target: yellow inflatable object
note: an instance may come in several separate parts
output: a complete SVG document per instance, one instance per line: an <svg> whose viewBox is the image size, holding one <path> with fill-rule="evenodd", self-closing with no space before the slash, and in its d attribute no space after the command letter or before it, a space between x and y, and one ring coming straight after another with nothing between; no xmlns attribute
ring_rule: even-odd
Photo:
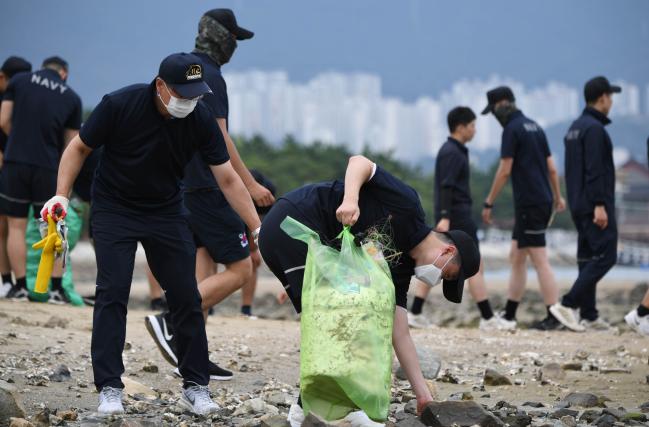
<svg viewBox="0 0 649 427"><path fill-rule="evenodd" d="M36 279L34 290L35 293L43 294L48 292L49 282L52 274L55 257L55 254L63 254L63 242L61 237L57 231L56 222L48 215L48 231L46 237L32 245L33 249L42 249L42 252Z"/></svg>

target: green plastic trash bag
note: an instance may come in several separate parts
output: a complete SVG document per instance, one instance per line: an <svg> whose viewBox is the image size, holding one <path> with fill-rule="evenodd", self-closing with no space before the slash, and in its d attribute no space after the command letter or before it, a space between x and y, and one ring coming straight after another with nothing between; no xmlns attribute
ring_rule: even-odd
<svg viewBox="0 0 649 427"><path fill-rule="evenodd" d="M84 304L82 297L77 293L74 287L72 267L70 261L70 253L78 241L81 235L82 225L82 220L77 210L81 211L82 207L71 203L67 212L65 220L68 231L67 236L69 247L67 265L62 280L62 286L72 305L83 306ZM41 251L32 248L32 244L41 240L38 221L34 218L30 207L28 224L26 234L27 256L26 274L28 290L32 301L45 302L49 299L48 294L40 294L33 292L41 256Z"/></svg>
<svg viewBox="0 0 649 427"><path fill-rule="evenodd" d="M308 248L302 292L300 371L301 400L306 414L313 412L329 421L344 418L349 412L361 409L372 419L382 421L387 418L390 400L392 350L392 330L395 305L394 288L388 268L380 250L372 242L357 248L351 231L346 226L338 237L342 239L340 252L321 243L317 233L292 218L288 217L281 223L281 228L290 236L308 244Z"/></svg>

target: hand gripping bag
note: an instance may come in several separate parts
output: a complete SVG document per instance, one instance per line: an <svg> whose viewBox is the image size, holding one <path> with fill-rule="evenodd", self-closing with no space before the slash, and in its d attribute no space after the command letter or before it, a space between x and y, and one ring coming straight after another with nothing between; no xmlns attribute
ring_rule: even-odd
<svg viewBox="0 0 649 427"><path fill-rule="evenodd" d="M328 420L341 419L350 412L361 409L372 419L382 421L387 418L390 400L392 349L392 331L395 302L394 288L388 266L380 249L372 241L360 247L356 246L349 227L345 227L339 236L341 243L341 252L321 243L317 233L288 216L280 226L289 236L307 243L308 247L302 292L300 374L301 399L305 413L313 412Z"/></svg>

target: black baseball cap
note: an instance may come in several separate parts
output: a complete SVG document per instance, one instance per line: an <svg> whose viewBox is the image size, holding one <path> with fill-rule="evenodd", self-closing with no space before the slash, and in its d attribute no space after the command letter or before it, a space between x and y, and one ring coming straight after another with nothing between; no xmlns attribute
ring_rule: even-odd
<svg viewBox="0 0 649 427"><path fill-rule="evenodd" d="M602 76L598 76L591 79L585 84L584 89L584 94L586 103L591 103L595 101L604 94L616 93L620 93L622 91L621 86L611 85L607 78Z"/></svg>
<svg viewBox="0 0 649 427"><path fill-rule="evenodd" d="M168 56L161 62L158 75L164 82L170 86L183 98L195 98L201 95L212 92L210 88L203 79L203 65L201 59L194 54L186 53L176 53Z"/></svg>
<svg viewBox="0 0 649 427"><path fill-rule="evenodd" d="M1 67L1 71L9 78L20 72L29 72L33 69L31 63L20 57L15 56L11 56L5 60Z"/></svg>
<svg viewBox="0 0 649 427"><path fill-rule="evenodd" d="M477 246L472 238L466 233L460 230L452 230L441 234L446 235L453 243L456 247L461 261L458 277L453 280L443 280L443 293L446 299L455 303L461 303L463 294L464 280L473 276L478 272L480 264L480 253Z"/></svg>
<svg viewBox="0 0 649 427"><path fill-rule="evenodd" d="M222 8L220 9L213 9L203 14L214 19L222 25L231 33L235 35L237 40L244 40L252 38L254 35L254 33L248 30L238 26L235 15L231 9Z"/></svg>
<svg viewBox="0 0 649 427"><path fill-rule="evenodd" d="M68 71L68 63L62 58L58 56L51 56L53 57L49 57L44 60L42 66L44 67L51 64L57 65L64 69L64 70Z"/></svg>
<svg viewBox="0 0 649 427"><path fill-rule="evenodd" d="M491 90L487 92L488 105L484 108L481 114L485 115L492 111L495 104L503 100L507 100L511 102L515 102L515 98L513 92L509 87L505 86L501 86Z"/></svg>

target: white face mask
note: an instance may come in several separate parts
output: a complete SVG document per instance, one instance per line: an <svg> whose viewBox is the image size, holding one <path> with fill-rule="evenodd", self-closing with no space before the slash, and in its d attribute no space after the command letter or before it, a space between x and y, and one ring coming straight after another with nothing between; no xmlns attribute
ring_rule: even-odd
<svg viewBox="0 0 649 427"><path fill-rule="evenodd" d="M165 106L170 115L176 118L184 118L188 116L195 108L200 98L186 99L178 98L172 95L167 86L166 83L163 82L170 96L169 104L165 104L160 95L158 91L158 95Z"/></svg>
<svg viewBox="0 0 649 427"><path fill-rule="evenodd" d="M432 287L437 286L442 280L442 271L450 261L450 257L441 269L433 264L429 264L415 267L415 277L425 283ZM441 255L440 253L434 262L438 260Z"/></svg>

